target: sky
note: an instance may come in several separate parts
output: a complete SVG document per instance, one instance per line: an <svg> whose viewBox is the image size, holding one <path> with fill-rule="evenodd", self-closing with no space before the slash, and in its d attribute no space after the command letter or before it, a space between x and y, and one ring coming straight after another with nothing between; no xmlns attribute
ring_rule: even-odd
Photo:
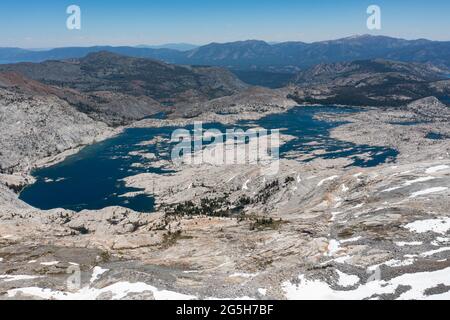
<svg viewBox="0 0 450 320"><path fill-rule="evenodd" d="M38 1L10 0L0 0L0 47L43 48L102 45L151 45L169 43L190 43L199 45L214 42L228 42L241 40L258 39L270 42L299 41L310 42L334 39L361 34L385 35L409 39L423 38L446 41L450 40L450 0L444 0L286 0L97 0L42 0ZM66 26L66 21L69 16L66 12L68 5L78 5L81 9L81 30L69 30ZM368 17L367 10L368 5L378 5L381 9L381 30L368 30L366 22Z"/></svg>

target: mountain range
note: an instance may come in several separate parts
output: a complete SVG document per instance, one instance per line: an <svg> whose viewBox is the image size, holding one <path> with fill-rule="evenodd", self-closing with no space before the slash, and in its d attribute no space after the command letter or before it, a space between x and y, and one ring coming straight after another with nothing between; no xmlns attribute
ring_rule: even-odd
<svg viewBox="0 0 450 320"><path fill-rule="evenodd" d="M200 46L192 44L186 43L166 43L168 44L156 45L139 45L135 47L139 48L143 48L158 49L169 49L181 51L187 51L195 49L199 47Z"/></svg>
<svg viewBox="0 0 450 320"><path fill-rule="evenodd" d="M17 48L0 48L0 61L4 63L27 62L41 62L47 60L59 60L71 58L80 58L92 52L107 51L137 57L155 58L169 63L198 65L213 65L245 70L290 71L311 66L321 63L326 63L373 59L377 58L410 62L432 63L438 66L450 68L450 42L432 41L423 39L415 40L406 40L383 36L377 36L363 35L328 41L310 43L298 42L289 42L270 44L263 41L253 40L224 43L213 43L198 47L191 45L179 44L161 46L115 47L107 46L58 48L49 50L34 51Z"/></svg>

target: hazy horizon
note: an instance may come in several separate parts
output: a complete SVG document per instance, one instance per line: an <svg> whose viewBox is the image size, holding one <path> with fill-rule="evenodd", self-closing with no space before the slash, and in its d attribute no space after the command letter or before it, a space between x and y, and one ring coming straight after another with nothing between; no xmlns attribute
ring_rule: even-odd
<svg viewBox="0 0 450 320"><path fill-rule="evenodd" d="M267 43L270 45L274 45L287 42L301 42L309 44L314 43L321 42L334 41L353 37L370 35L368 34L358 34L356 35L350 35L338 38L325 40L315 41L288 40L284 41L275 42L262 39L246 39L223 42L211 41L213 42L195 44L197 43L180 42L176 43L170 42L165 43L149 44L148 43L115 45L113 44L99 44L87 45L71 46L71 45L56 47L8 47L0 45L0 48L16 48L33 51L42 51L63 48L78 47L80 48L99 47L161 47L175 45L190 45L198 47L204 46L215 43L222 44L239 42L254 41L262 41ZM425 40L441 42L449 42L450 40L436 40L424 38L409 38L395 37L387 35L380 34L375 36L386 37L390 37L398 39L413 41L416 40Z"/></svg>
<svg viewBox="0 0 450 320"><path fill-rule="evenodd" d="M155 0L151 1L131 0L125 3L118 1L90 1L84 0L66 1L44 0L37 3L26 3L22 0L11 1L5 0L0 5L0 46L37 49L64 47L87 47L95 45L128 46L185 43L196 45L202 45L214 42L222 43L255 39L271 42L300 41L309 43L337 39L359 34L384 35L397 38L412 39L424 39L443 41L449 41L450 20L447 15L450 10L450 2L443 0L415 1L398 0L394 2L386 0L349 0L337 3L330 0L295 2L284 0L211 1L203 0L193 0L188 2L179 0ZM381 30L369 30L366 25L367 17L367 6L375 4L381 8L382 26ZM81 8L81 30L68 30L66 26L68 15L65 10L73 3Z"/></svg>

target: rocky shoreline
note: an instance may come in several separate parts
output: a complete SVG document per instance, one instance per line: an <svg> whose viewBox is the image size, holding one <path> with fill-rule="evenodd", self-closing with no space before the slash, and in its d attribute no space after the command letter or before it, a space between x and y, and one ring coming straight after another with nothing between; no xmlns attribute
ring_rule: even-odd
<svg viewBox="0 0 450 320"><path fill-rule="evenodd" d="M12 191L0 186L0 299L64 299L77 298L100 299L198 299L213 298L290 299L319 298L382 299L419 299L448 297L450 214L445 208L449 207L450 164L448 139L433 141L425 137L431 129L442 134L448 134L448 109L429 97L403 109L373 109L350 115L320 115L328 120L350 122L332 130L332 137L352 142L395 147L401 152L396 162L371 168L345 167L350 163L345 159L316 159L308 163L281 159L279 175L266 177L260 167L247 165L221 166L204 165L183 167L174 175L162 176L148 174L126 178L127 183L154 194L161 205L155 214L142 214L123 208L115 207L77 213L60 209L45 211L34 209L20 202ZM267 111L219 115L211 113L195 118L202 121L232 123L242 119L257 119L268 113L288 109L294 105L287 103ZM194 120L153 120L147 119L131 125L137 127L160 125L181 126ZM81 285L77 288L68 288L67 279L74 266L80 273ZM400 125L391 123L427 120L427 124ZM156 180L159 190L152 189Z"/></svg>

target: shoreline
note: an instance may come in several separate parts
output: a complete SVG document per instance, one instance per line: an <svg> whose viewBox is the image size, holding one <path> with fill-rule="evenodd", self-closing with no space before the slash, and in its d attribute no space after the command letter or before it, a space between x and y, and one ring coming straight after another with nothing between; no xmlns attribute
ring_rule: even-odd
<svg viewBox="0 0 450 320"><path fill-rule="evenodd" d="M68 157L77 153L84 148L109 139L121 134L126 130L132 128L147 128L184 127L196 121L207 123L216 123L227 124L236 123L243 120L258 120L268 115L286 112L293 108L302 106L294 105L292 106L284 107L279 107L275 110L262 113L251 112L242 114L222 115L212 112L205 113L198 117L192 118L162 119L145 119L139 120L129 125L116 128L112 128L111 134L106 133L95 138L95 141L77 146L66 150L60 153L38 160L34 163L33 163L29 169L16 171L13 175L18 174L29 175L34 170L51 166L59 163L63 161Z"/></svg>
<svg viewBox="0 0 450 320"><path fill-rule="evenodd" d="M228 124L236 124L240 121L254 121L259 120L267 116L275 114L282 114L294 108L322 107L331 107L328 105L314 104L305 104L301 105L293 104L288 104L282 107L280 106L272 110L258 113L256 112L250 112L238 114L223 115L212 112L208 112L194 118L160 119L143 119L135 122L127 126L118 127L95 138L95 141L72 148L55 155L45 158L39 160L25 170L16 172L9 176L16 176L21 178L28 183L22 185L22 190L17 195L19 199L21 192L27 187L31 185L35 182L32 172L43 168L47 168L65 161L69 157L78 153L84 148L109 139L118 136L126 130L132 128L152 128L183 127L191 124L197 121L207 124L213 123ZM358 106L336 105L330 106L340 108L355 108L362 109ZM369 107L362 107L364 112L374 109ZM332 118L325 121L334 121Z"/></svg>
<svg viewBox="0 0 450 320"><path fill-rule="evenodd" d="M449 200L450 160L436 160L433 155L439 146L428 143L422 145L425 159L409 158L394 164L386 164L375 167L345 169L346 162L341 159L325 159L303 164L291 159L281 161L279 175L268 180L254 167L191 167L170 177L136 176L129 178L141 186L151 189L155 178L164 203L191 201L201 209L202 199L211 199L207 206L217 210L242 204L239 214L220 217L193 214L189 207L173 214L160 210L152 214L143 214L121 207L110 207L99 210L85 210L80 213L61 209L47 210L12 207L0 211L0 245L0 255L6 259L0 264L0 273L20 279L14 282L0 281L0 297L13 298L33 293L26 290L31 286L44 289L51 294L64 291L65 269L75 264L79 265L85 278L90 279L95 270L107 270L93 283L86 285L106 291L110 283L141 283L201 298L208 297L236 298L244 295L256 299L280 299L295 298L301 287L308 293L308 284L319 282L340 296L350 291L364 289L367 281L367 271L382 266L380 283L401 282L402 288L412 285L404 276L423 278L423 272L448 277L447 243L432 232L435 225L445 228L450 220L447 210ZM371 115L382 116L385 111L345 115L357 122L345 129L351 137L386 140L391 134L380 135L375 131L363 134L370 125L379 130L381 121ZM401 297L403 293L390 286L370 294L366 297ZM19 278L21 275L42 277L41 282ZM353 279L350 286L346 283L340 285L343 276ZM230 204L220 202L222 198L229 199ZM292 283L301 276L301 284ZM435 284L428 284L427 289L433 289ZM109 299L105 294L96 298ZM265 296L259 295L263 288Z"/></svg>
<svg viewBox="0 0 450 320"><path fill-rule="evenodd" d="M191 118L161 119L144 119L136 121L129 125L116 128L112 128L111 133L96 137L93 142L80 145L62 152L58 154L41 159L35 162L28 170L15 172L22 174L29 175L31 171L41 168L45 168L54 165L63 161L68 157L77 153L82 149L88 146L107 140L116 136L131 128L153 128L176 127L183 127L191 124L196 121L208 124L212 123L229 124L235 124L241 121L246 121L259 120L269 115L285 113L294 108L301 107L329 107L362 109L364 111L368 111L380 108L372 107L365 107L345 105L310 104L299 104L295 103L288 103L284 106L277 106L272 110L261 112L256 112L252 111L248 112L231 114L221 114L213 112L205 112L197 117ZM383 107L388 109L392 107Z"/></svg>
<svg viewBox="0 0 450 320"><path fill-rule="evenodd" d="M119 127L121 128L116 128L110 131L107 131L103 134L96 137L93 142L79 145L73 148L68 149L60 153L44 158L38 160L25 169L20 170L16 171L11 174L4 174L0 175L0 183L4 184L7 188L11 190L16 194L18 199L19 199L21 192L26 188L31 185L36 181L33 175L33 171L41 169L50 167L64 161L69 157L76 154L84 148L106 140L114 137L126 130L126 127ZM17 184L12 184L8 185L7 183L10 178L16 179L20 182ZM21 188L20 192L16 193L11 187L17 187Z"/></svg>
<svg viewBox="0 0 450 320"><path fill-rule="evenodd" d="M300 105L298 106L293 106L288 108L284 108L281 112L278 110L273 110L272 112L260 113L257 118L254 114L243 114L239 115L238 119L234 118L235 122L241 121L244 119L259 119L272 114L284 114L292 109L297 109L306 110L312 107L314 111L318 107L327 107L328 112L334 112L341 113L338 111L332 111L344 107L344 106L331 106L315 105ZM68 157L78 152L86 146L82 146L65 152L54 157L45 159L35 166L36 169L48 167L63 161ZM296 156L295 150L291 150L290 154L280 158L280 160L293 161L291 160L297 161L301 166L302 159L306 159L308 156L297 154ZM178 119L173 121L167 121L162 125L157 125L157 128L168 128L175 127L174 121L179 125L185 125L188 120L190 124L193 119ZM161 201L154 193L140 192L146 195L154 197L158 205L164 204L164 201ZM283 144L288 140L297 139L294 137L283 134L281 138ZM135 173L127 177L121 180L125 181L128 179L141 174L145 174L145 170L141 172ZM311 157L318 156L317 161L314 163L322 161L320 158L320 151L311 153ZM180 172L186 170L188 171L190 166L187 165L183 168L177 168L176 172ZM116 135L127 130L130 126L123 127L115 133ZM218 122L211 118L211 113L202 118L205 118L212 122ZM229 122L230 118L224 118L219 115L223 123ZM148 126L139 126L136 128L154 128L154 126L146 125ZM336 160L336 165L342 161L346 161L342 159ZM151 168L152 164L147 164L147 168ZM114 135L110 135L105 138L115 137ZM165 174L159 174L162 180L164 175ZM135 211L142 212L138 207ZM356 109L361 112L360 108L351 107ZM170 161L165 166L171 166ZM347 109L352 108L345 105L345 108ZM154 138L159 137L156 132ZM29 183L22 191L26 189L26 187L33 183ZM158 124L160 124L161 120L157 119ZM325 122L331 122L328 118ZM144 162L143 166L145 169L146 165ZM135 187L137 186L130 185L129 187ZM327 113L327 110L322 112ZM140 188L144 191L145 188ZM131 128L135 126L131 125ZM19 199L21 194L19 193ZM348 163L350 166L351 162ZM123 206L126 207L125 203ZM327 128L327 132L329 132Z"/></svg>

